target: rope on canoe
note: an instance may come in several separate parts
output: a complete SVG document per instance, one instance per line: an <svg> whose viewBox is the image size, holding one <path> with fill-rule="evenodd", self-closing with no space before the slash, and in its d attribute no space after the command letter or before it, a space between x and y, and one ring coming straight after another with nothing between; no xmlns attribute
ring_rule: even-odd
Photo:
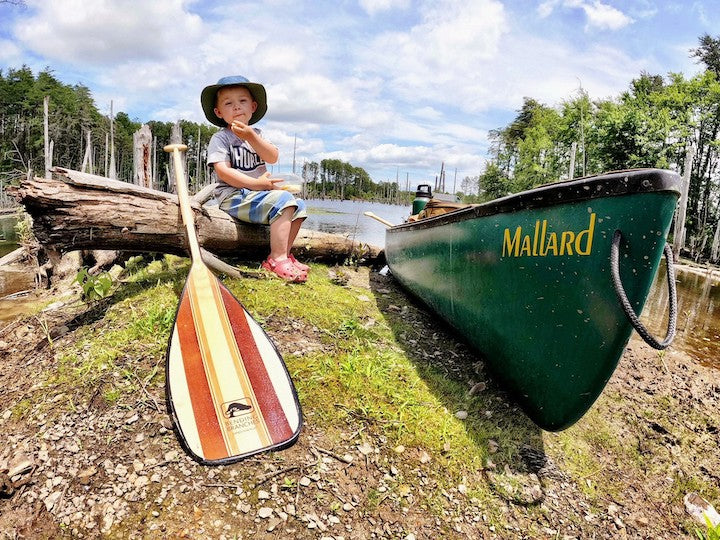
<svg viewBox="0 0 720 540"><path fill-rule="evenodd" d="M619 246L622 235L620 230L616 230L613 237L611 249L610 260L613 283L617 297L628 319L634 328L647 344L656 349L662 350L668 347L675 338L677 318L677 303L672 250L669 244L665 244L664 251L667 267L667 281L669 293L669 312L667 334L664 340L660 342L653 336L649 332L640 321L627 297L621 281L619 269Z"/></svg>

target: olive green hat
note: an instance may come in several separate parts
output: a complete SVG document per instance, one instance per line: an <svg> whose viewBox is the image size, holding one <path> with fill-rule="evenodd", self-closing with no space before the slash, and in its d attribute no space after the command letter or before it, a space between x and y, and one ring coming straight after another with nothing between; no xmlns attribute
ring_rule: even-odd
<svg viewBox="0 0 720 540"><path fill-rule="evenodd" d="M257 105L257 107L248 124L253 124L260 120L265 114L267 110L267 100L266 91L263 85L258 83L253 83L243 76L238 75L225 77L218 80L217 84L208 86L203 89L201 95L201 104L206 117L209 122L220 127L226 127L227 123L215 114L214 110L216 106L217 94L220 88L230 86L242 86L247 88Z"/></svg>

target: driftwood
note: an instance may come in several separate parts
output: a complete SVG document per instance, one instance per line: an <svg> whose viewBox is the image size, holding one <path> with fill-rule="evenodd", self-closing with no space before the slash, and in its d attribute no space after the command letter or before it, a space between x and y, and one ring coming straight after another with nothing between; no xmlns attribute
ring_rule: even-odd
<svg viewBox="0 0 720 540"><path fill-rule="evenodd" d="M32 219L34 235L44 248L61 253L77 250L117 250L137 252L160 252L181 255L187 254L186 240L176 195L102 177L56 167L50 179L35 177L23 178L14 192ZM195 212L198 238L210 266L221 271L226 271L218 257L228 256L245 260L262 260L269 250L269 227L240 223L215 206L204 204L212 188L205 188L193 198L191 203ZM372 264L381 262L382 253L379 247L363 245L343 236L302 229L294 245L295 252L304 258L329 262L341 262L350 258L361 259Z"/></svg>

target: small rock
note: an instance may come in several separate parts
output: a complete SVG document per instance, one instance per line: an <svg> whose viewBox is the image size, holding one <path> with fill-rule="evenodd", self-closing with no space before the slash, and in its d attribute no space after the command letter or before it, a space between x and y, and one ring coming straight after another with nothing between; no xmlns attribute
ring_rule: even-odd
<svg viewBox="0 0 720 540"><path fill-rule="evenodd" d="M311 479L306 476L304 476L299 480L299 484L304 487L308 487L311 483Z"/></svg>
<svg viewBox="0 0 720 540"><path fill-rule="evenodd" d="M72 453L76 453L80 451L80 449L79 445L75 442L71 442L67 444L66 443L65 448L66 450Z"/></svg>
<svg viewBox="0 0 720 540"><path fill-rule="evenodd" d="M145 486L149 484L149 480L147 476L138 476L134 483L134 487L139 488L145 487Z"/></svg>
<svg viewBox="0 0 720 540"><path fill-rule="evenodd" d="M720 523L720 515L714 507L707 501L698 495L697 493L692 492L685 495L683 500L687 511L698 524L706 526L705 517L709 519L713 527L717 527Z"/></svg>
<svg viewBox="0 0 720 540"><path fill-rule="evenodd" d="M281 518L277 517L271 517L269 521L266 530L268 532L273 532L278 525L283 521Z"/></svg>
<svg viewBox="0 0 720 540"><path fill-rule="evenodd" d="M398 445L394 450L396 453L401 454L405 451L405 449L404 445Z"/></svg>
<svg viewBox="0 0 720 540"><path fill-rule="evenodd" d="M468 415L467 411L461 410L462 411L458 411L455 413L455 417L461 420L465 420L468 416Z"/></svg>
<svg viewBox="0 0 720 540"><path fill-rule="evenodd" d="M362 443L364 444L358 445L358 449L360 453L366 456L372 453L373 453L374 449L373 446L366 442Z"/></svg>
<svg viewBox="0 0 720 540"><path fill-rule="evenodd" d="M270 517L273 513L273 509L268 507L261 507L258 511L258 516L262 519L266 519Z"/></svg>
<svg viewBox="0 0 720 540"><path fill-rule="evenodd" d="M135 413L126 420L126 424L129 425L130 425L138 421L140 417L139 416L137 413Z"/></svg>
<svg viewBox="0 0 720 540"><path fill-rule="evenodd" d="M239 503L236 508L245 514L249 513L251 509L251 507L249 504Z"/></svg>
<svg viewBox="0 0 720 540"><path fill-rule="evenodd" d="M271 494L268 492L263 490L259 490L258 493L258 500L268 500L271 498Z"/></svg>
<svg viewBox="0 0 720 540"><path fill-rule="evenodd" d="M44 499L44 503L48 512L52 510L55 505L62 495L62 491L56 491Z"/></svg>

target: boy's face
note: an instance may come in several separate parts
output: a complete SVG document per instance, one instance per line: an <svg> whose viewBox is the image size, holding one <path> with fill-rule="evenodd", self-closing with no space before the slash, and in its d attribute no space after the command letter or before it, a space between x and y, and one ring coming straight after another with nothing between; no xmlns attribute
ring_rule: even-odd
<svg viewBox="0 0 720 540"><path fill-rule="evenodd" d="M250 92L247 88L240 86L223 87L218 91L215 110L214 111L217 116L222 119L229 125L236 120L248 124L253 114L257 108L257 102L254 101Z"/></svg>

